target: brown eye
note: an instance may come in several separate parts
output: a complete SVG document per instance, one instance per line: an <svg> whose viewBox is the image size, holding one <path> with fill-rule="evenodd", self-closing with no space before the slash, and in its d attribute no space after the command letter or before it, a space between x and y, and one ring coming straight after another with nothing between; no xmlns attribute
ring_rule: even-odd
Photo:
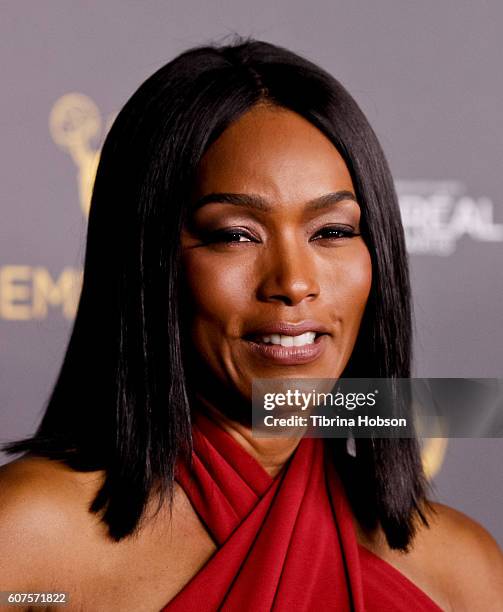
<svg viewBox="0 0 503 612"><path fill-rule="evenodd" d="M249 242L258 242L248 231L241 229L223 229L212 232L206 236L206 242L211 243L226 243Z"/></svg>
<svg viewBox="0 0 503 612"><path fill-rule="evenodd" d="M356 233L350 228L343 226L328 226L321 229L313 236L312 240L329 239L334 240L344 238L350 238L361 235Z"/></svg>

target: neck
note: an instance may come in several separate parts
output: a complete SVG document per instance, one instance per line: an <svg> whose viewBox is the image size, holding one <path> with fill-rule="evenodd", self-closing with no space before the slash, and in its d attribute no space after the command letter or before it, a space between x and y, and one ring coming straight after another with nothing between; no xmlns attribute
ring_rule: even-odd
<svg viewBox="0 0 503 612"><path fill-rule="evenodd" d="M259 462L267 473L273 478L277 475L293 453L300 441L300 437L257 438L253 436L251 427L243 424L228 417L206 400L200 397L198 398L201 402L200 410L206 412L211 418L215 422L241 445L255 460Z"/></svg>

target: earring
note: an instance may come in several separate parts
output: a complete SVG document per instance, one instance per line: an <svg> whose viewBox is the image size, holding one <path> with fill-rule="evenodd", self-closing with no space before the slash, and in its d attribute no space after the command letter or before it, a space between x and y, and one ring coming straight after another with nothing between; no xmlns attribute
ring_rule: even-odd
<svg viewBox="0 0 503 612"><path fill-rule="evenodd" d="M356 458L356 446L355 439L351 436L347 438L346 443L346 448L348 455L349 455L354 458L355 456Z"/></svg>

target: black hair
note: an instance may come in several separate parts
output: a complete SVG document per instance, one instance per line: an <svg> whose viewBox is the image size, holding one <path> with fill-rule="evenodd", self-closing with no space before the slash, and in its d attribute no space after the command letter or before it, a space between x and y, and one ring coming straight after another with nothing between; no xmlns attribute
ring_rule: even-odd
<svg viewBox="0 0 503 612"><path fill-rule="evenodd" d="M175 461L180 453L191 453L190 400L182 351L179 239L191 190L202 155L228 126L257 103L264 102L295 111L319 129L338 149L349 169L362 213L361 232L371 254L372 286L356 344L343 376L410 378L411 346L411 303L407 257L398 204L390 171L376 136L356 102L336 79L313 63L279 46L251 39L238 39L231 44L197 47L184 52L147 79L123 107L112 126L103 146L92 196L81 298L64 361L41 423L33 436L3 446L7 453L25 452L60 460L78 471L104 470L105 479L91 506L92 512L100 512L112 538L120 540L137 530L151 492L158 491L160 500L173 499ZM357 439L357 457L349 457L341 440L334 443L334 458L356 517L366 530L381 525L391 548L407 549L415 532L418 517L425 524L426 486L417 439Z"/></svg>

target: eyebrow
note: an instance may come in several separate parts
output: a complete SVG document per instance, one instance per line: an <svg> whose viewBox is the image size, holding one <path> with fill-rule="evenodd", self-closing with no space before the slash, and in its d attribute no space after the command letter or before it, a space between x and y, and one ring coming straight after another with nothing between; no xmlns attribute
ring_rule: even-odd
<svg viewBox="0 0 503 612"><path fill-rule="evenodd" d="M273 207L269 201L261 196L253 194L229 193L224 192L220 193L210 193L202 197L196 201L193 207L193 212L205 205L212 203L225 203L266 212L271 210ZM357 201L354 193L347 190L339 190L341 191L331 192L307 202L305 206L305 210L314 211L328 208L344 200Z"/></svg>

